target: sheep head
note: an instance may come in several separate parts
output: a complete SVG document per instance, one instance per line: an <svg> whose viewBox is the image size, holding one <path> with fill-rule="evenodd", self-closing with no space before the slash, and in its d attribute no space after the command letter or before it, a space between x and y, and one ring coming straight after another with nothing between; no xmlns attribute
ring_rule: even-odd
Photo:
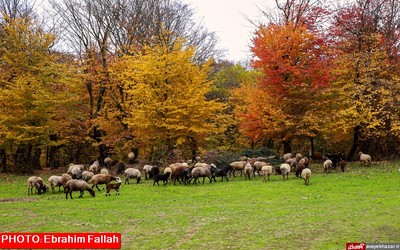
<svg viewBox="0 0 400 250"><path fill-rule="evenodd" d="M95 197L95 193L93 189L89 188L88 191L91 195L93 197Z"/></svg>

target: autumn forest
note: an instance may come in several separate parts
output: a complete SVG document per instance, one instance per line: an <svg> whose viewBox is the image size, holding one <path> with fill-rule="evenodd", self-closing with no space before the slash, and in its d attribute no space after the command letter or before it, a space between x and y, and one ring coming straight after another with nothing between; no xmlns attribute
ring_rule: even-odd
<svg viewBox="0 0 400 250"><path fill-rule="evenodd" d="M211 152L222 155L239 155L245 150L267 149L278 155L288 152L300 152L307 155L343 152L348 160L354 160L358 151L368 152L376 159L391 159L400 156L400 2L393 0L348 0L331 2L322 0L276 0L274 9L262 9L264 20L249 20L255 27L253 38L249 41L252 57L246 63L236 63L224 60L223 53L217 49L218 37L195 19L192 7L178 0L50 0L44 11L31 0L0 0L0 172L28 173L43 167L55 168L73 163L88 163L95 159L102 160L108 156L116 160L125 160L129 151L134 152L137 161L161 164L184 159L191 159Z"/></svg>

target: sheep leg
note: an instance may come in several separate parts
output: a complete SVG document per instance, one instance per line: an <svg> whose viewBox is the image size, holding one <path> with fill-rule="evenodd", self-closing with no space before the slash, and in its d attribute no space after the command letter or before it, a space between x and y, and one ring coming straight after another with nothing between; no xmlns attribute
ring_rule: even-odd
<svg viewBox="0 0 400 250"><path fill-rule="evenodd" d="M80 190L80 196L77 198L83 198L83 195L84 191L82 190Z"/></svg>
<svg viewBox="0 0 400 250"><path fill-rule="evenodd" d="M97 191L101 191L98 186L98 184L97 184L95 185L94 186L99 190ZM92 188L93 190L93 185Z"/></svg>

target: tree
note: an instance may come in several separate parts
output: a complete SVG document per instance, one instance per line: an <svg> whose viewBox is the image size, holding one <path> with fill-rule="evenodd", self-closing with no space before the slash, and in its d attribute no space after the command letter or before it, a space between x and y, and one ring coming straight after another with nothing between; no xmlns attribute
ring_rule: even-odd
<svg viewBox="0 0 400 250"><path fill-rule="evenodd" d="M179 1L169 0L151 0L147 1L135 0L124 0L120 1L104 0L95 1L87 0L64 0L62 1L52 1L53 6L63 22L60 26L65 28L63 36L63 41L68 43L85 66L84 71L90 109L90 118L93 122L105 106L123 113L122 107L124 102L124 98L122 86L117 84L111 84L109 76L109 65L112 61L125 54L138 51L144 46L162 45L167 46L173 45L180 37L184 37L187 45L196 46L195 58L198 63L204 62L217 53L215 48L216 42L215 34L206 30L202 25L194 21L193 12L189 6ZM97 141L99 148L99 158L100 162L111 153L108 147L114 146L103 140L104 132L94 125L90 136ZM129 135L126 125L122 121L120 116L116 116L115 125L119 128L116 132ZM120 139L132 141L131 137L120 136Z"/></svg>
<svg viewBox="0 0 400 250"><path fill-rule="evenodd" d="M352 115L346 116L344 123L353 125L353 139L352 146L346 159L351 160L359 146L368 148L370 153L375 150L377 154L392 154L398 139L392 128L398 121L396 108L398 92L398 78L399 74L398 65L399 60L398 51L399 28L397 24L400 17L398 10L400 6L397 1L371 0L359 0L341 7L334 17L334 22L331 29L334 43L338 50L337 72L343 73L335 83L338 88L346 89L346 92L342 92L348 99L348 105L345 109Z"/></svg>
<svg viewBox="0 0 400 250"><path fill-rule="evenodd" d="M193 61L195 47L184 47L182 42L178 41L172 46L161 45L152 47L144 47L142 52L124 56L121 61L113 65L112 70L113 81L117 82L123 86L123 90L126 97L123 108L127 116L122 119L128 126L133 136L143 147L152 152L163 151L170 155L173 150L178 147L185 147L190 149L191 157L195 158L198 151L198 147L207 140L207 135L219 132L225 128L219 126L219 121L224 118L222 113L224 105L214 100L207 100L206 96L211 90L212 82L206 79L210 66L210 62L198 67ZM110 108L101 115L106 119L113 115Z"/></svg>
<svg viewBox="0 0 400 250"><path fill-rule="evenodd" d="M268 104L277 109L280 113L279 117L284 117L279 124L275 124L275 129L279 128L280 134L276 135L283 143L285 152L291 150L290 144L293 139L301 137L311 138L316 136L321 130L320 126L324 121L322 94L329 84L330 78L330 73L328 64L329 58L323 39L308 31L306 27L301 25L295 26L292 22L282 25L272 24L265 26L261 25L256 32L251 49L254 56L252 63L253 67L261 71L264 75L259 79L258 88L268 95ZM254 117L263 117L263 115L255 113L255 114L248 113ZM252 111L263 111L262 106ZM269 111L266 113L273 113Z"/></svg>
<svg viewBox="0 0 400 250"><path fill-rule="evenodd" d="M40 166L40 157L43 145L50 144L50 136L59 134L63 127L61 122L72 113L68 111L77 103L75 88L76 79L73 72L67 66L57 62L58 58L55 54L49 53L55 38L51 33L45 32L35 21L28 17L11 19L5 16L6 21L3 25L0 37L0 61L1 65L0 80L0 134L0 143L13 152L15 168L18 172L27 173Z"/></svg>

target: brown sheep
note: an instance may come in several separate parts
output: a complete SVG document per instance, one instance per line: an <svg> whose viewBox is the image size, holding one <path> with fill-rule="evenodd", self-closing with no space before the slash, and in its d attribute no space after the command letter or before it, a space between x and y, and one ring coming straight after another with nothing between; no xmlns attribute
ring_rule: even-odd
<svg viewBox="0 0 400 250"><path fill-rule="evenodd" d="M73 180L68 181L64 187L64 190L66 194L66 199L68 199L68 194L69 194L71 199L73 199L72 196L72 192L75 191L80 191L80 196L77 198L82 198L83 196L84 190L86 190L94 197L95 197L95 193L92 188L90 188L87 182L80 180L73 179Z"/></svg>
<svg viewBox="0 0 400 250"><path fill-rule="evenodd" d="M100 184L106 184L106 185L112 181L113 180L117 180L117 178L113 176L104 174L96 174L91 178L90 182L92 185L92 190L95 186L100 192L100 190L98 186Z"/></svg>
<svg viewBox="0 0 400 250"><path fill-rule="evenodd" d="M169 166L172 172L171 173L171 180L173 180L175 186L177 180L180 184L182 184L179 179L180 177L182 181L184 181L185 175L185 170L189 168L190 167L186 164L172 164Z"/></svg>
<svg viewBox="0 0 400 250"><path fill-rule="evenodd" d="M229 176L233 175L234 178L235 176L235 171L240 171L242 177L243 171L243 170L247 162L245 161L236 161L234 162L233 162L229 164L232 168L231 172L230 172Z"/></svg>
<svg viewBox="0 0 400 250"><path fill-rule="evenodd" d="M36 187L37 193L40 194L43 192L41 191L45 192L48 190L48 186L44 183L42 178L40 177L34 176L30 176L32 177L28 178L28 195L33 193L32 191L34 187Z"/></svg>
<svg viewBox="0 0 400 250"><path fill-rule="evenodd" d="M68 181L72 179L72 176L68 174L65 173L61 175L61 181L63 186L65 186L65 185Z"/></svg>
<svg viewBox="0 0 400 250"><path fill-rule="evenodd" d="M122 183L122 181L120 177L116 177L117 179L117 183L108 183L106 186L106 190L107 190L105 195L107 196L111 195L110 192L113 189L117 191L116 195L119 195L119 189Z"/></svg>

